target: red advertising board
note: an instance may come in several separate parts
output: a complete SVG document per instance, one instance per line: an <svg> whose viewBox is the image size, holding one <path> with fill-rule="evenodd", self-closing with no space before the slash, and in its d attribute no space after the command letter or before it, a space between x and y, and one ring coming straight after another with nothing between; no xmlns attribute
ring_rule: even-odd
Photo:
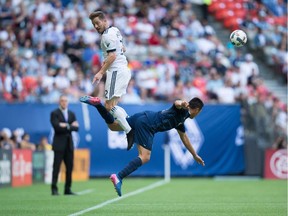
<svg viewBox="0 0 288 216"><path fill-rule="evenodd" d="M265 168L264 177L270 179L287 179L288 175L288 161L287 150L285 149L276 150L272 149L267 149L265 153Z"/></svg>
<svg viewBox="0 0 288 216"><path fill-rule="evenodd" d="M32 183L32 151L27 149L28 150L24 149L23 150L19 149L14 149L12 153L12 186L14 187L31 185Z"/></svg>

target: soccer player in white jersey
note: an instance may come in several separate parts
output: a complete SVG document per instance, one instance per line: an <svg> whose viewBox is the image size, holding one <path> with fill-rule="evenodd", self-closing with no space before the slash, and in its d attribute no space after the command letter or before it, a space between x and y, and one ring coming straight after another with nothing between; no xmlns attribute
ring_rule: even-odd
<svg viewBox="0 0 288 216"><path fill-rule="evenodd" d="M127 86L131 78L131 72L128 67L128 63L125 55L124 54L125 50L125 46L123 44L123 38L118 28L109 25L105 15L102 11L95 11L90 14L89 17L94 27L101 36L101 47L104 57L104 61L101 68L95 75L93 79L93 83L98 83L106 72L105 95L105 106L106 110L110 112L126 133L127 137L128 145L127 149L129 150L133 144L133 136L134 132L131 128L126 119L127 114L123 108L117 106L121 96L126 93ZM97 107L96 107L101 115L105 115L104 111L101 112L101 106ZM98 97L98 101L94 101L93 100L94 104L101 103L100 99ZM92 100L96 98L91 98Z"/></svg>

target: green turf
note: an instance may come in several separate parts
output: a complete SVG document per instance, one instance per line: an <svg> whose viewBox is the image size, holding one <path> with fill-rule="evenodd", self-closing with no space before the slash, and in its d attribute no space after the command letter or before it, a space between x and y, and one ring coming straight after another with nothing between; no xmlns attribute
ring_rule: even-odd
<svg viewBox="0 0 288 216"><path fill-rule="evenodd" d="M222 180L186 178L175 178L169 183L145 192L118 201L107 205L101 208L86 213L83 215L132 216L199 216L216 216L221 215L234 216L287 216L287 182L282 180ZM108 179L99 179L86 182L77 182L73 183L73 191L78 192L93 188L93 192L87 194L75 196L65 196L61 195L56 197L50 195L50 185L38 184L29 187L15 188L0 188L0 216L17 215L35 215L39 216L44 215L68 215L94 206L117 197L112 185ZM123 195L141 188L161 180L152 178L130 178L124 181L123 190ZM63 190L63 184L59 184L60 192Z"/></svg>

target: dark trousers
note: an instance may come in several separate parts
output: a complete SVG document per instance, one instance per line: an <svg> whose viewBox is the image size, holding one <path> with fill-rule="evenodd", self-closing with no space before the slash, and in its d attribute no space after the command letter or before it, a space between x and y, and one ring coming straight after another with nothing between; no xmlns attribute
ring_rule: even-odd
<svg viewBox="0 0 288 216"><path fill-rule="evenodd" d="M64 162L66 169L66 170L65 191L69 191L71 187L72 181L73 159L74 161L74 152L71 150L66 149L65 151L54 151L53 174L52 172L52 184L51 189L54 190L58 190L57 185L58 177L62 160L64 160Z"/></svg>

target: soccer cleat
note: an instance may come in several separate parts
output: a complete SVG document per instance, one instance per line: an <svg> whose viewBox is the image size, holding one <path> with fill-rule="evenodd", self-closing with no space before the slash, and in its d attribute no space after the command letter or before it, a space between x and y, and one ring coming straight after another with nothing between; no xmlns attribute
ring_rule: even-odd
<svg viewBox="0 0 288 216"><path fill-rule="evenodd" d="M122 180L120 180L116 174L112 174L110 177L111 181L113 184L116 191L119 197L120 196L123 194L121 192Z"/></svg>
<svg viewBox="0 0 288 216"><path fill-rule="evenodd" d="M126 134L127 138L127 143L128 143L127 147L127 151L129 151L132 147L134 143L134 131L132 128L129 132L129 133Z"/></svg>
<svg viewBox="0 0 288 216"><path fill-rule="evenodd" d="M88 104L94 106L99 105L101 102L100 98L96 97L94 97L86 95L87 96L81 96L79 100L80 100L80 102Z"/></svg>

